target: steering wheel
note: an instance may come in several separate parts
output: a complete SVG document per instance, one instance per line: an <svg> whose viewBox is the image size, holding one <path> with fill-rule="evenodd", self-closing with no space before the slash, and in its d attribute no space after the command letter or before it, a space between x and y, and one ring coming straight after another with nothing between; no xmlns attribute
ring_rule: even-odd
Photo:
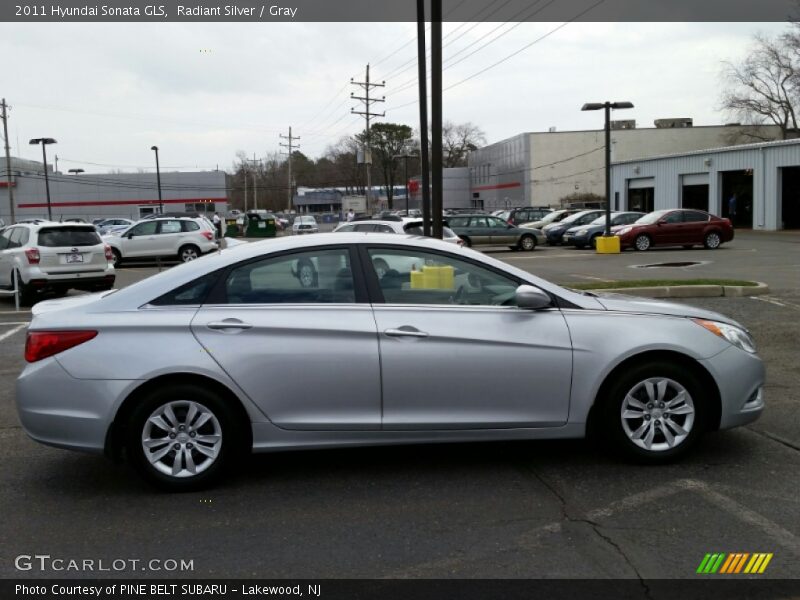
<svg viewBox="0 0 800 600"><path fill-rule="evenodd" d="M467 299L467 295L466 290L464 285L458 287L457 291L450 298L450 304L466 304Z"/></svg>

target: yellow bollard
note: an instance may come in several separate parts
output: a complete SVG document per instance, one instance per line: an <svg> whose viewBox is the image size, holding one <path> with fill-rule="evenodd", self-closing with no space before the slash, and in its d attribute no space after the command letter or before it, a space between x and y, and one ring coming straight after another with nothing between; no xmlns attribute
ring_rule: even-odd
<svg viewBox="0 0 800 600"><path fill-rule="evenodd" d="M620 247L620 238L617 236L611 236L607 237L603 236L596 237L596 252L599 254L619 254L621 250Z"/></svg>

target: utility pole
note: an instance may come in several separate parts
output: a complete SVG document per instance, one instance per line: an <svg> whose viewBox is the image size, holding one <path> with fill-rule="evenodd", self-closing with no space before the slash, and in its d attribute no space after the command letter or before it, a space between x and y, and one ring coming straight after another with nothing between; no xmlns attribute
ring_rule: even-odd
<svg viewBox="0 0 800 600"><path fill-rule="evenodd" d="M246 216L248 210L247 193L247 189L248 161L245 157L242 160L242 165L244 185L244 212Z"/></svg>
<svg viewBox="0 0 800 600"><path fill-rule="evenodd" d="M257 182L258 166L259 162L256 158L256 153L254 153L254 158L252 159L253 167L253 206L254 210L258 210L257 186ZM246 180L246 173L245 178Z"/></svg>
<svg viewBox="0 0 800 600"><path fill-rule="evenodd" d="M428 237L431 233L430 174L428 139L427 84L426 49L425 32L425 0L417 0L417 22L418 56L419 105L420 119L420 167L422 199L423 229L423 235Z"/></svg>
<svg viewBox="0 0 800 600"><path fill-rule="evenodd" d="M432 237L442 239L443 234L443 166L442 128L442 0L431 0L431 134L432 138L431 143L432 195L431 201L432 219Z"/></svg>
<svg viewBox="0 0 800 600"><path fill-rule="evenodd" d="M56 153L54 156L54 174L57 174L58 172L58 157Z"/></svg>
<svg viewBox="0 0 800 600"><path fill-rule="evenodd" d="M8 105L6 104L5 97L0 104L2 111L3 131L5 148L6 168L6 179L9 193L10 215L10 222L12 225L15 221L15 205L10 156L10 150L8 134L7 119L8 117L7 113Z"/></svg>
<svg viewBox="0 0 800 600"><path fill-rule="evenodd" d="M351 99L359 100L363 103L365 107L364 111L356 111L351 108L351 114L356 114L364 116L366 124L365 130L364 151L364 162L366 166L366 210L370 211L371 189L371 166L370 117L384 117L386 112L376 113L370 112L370 107L372 103L381 102L385 102L385 95L379 99L370 98L370 91L372 88L385 87L385 81L378 83L370 83L370 67L367 63L365 82L359 82L355 81L351 78L351 85L356 85L361 87L365 91L365 96L356 96L351 91Z"/></svg>
<svg viewBox="0 0 800 600"><path fill-rule="evenodd" d="M292 165L292 156L293 150L301 146L294 144L294 140L299 140L300 136L293 136L291 125L288 130L288 136L284 136L283 134L279 134L280 138L288 140L288 143L279 143L280 146L288 149L288 152L282 154L288 154L288 183L287 206L287 212L291 212L292 208L293 192Z"/></svg>

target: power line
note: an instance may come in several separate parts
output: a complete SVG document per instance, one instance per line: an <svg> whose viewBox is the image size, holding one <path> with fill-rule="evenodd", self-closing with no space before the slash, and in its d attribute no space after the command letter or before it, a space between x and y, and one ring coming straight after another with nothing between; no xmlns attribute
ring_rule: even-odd
<svg viewBox="0 0 800 600"><path fill-rule="evenodd" d="M371 170L370 119L373 117L381 117L385 116L385 112L381 113L374 113L370 111L371 104L385 102L385 96L379 99L375 98L370 98L370 91L374 88L385 87L385 82L375 83L370 81L370 65L367 63L365 82L359 82L351 79L350 84L359 86L364 90L365 96L356 96L351 92L351 98L361 101L365 107L364 111L356 111L352 108L350 113L360 115L365 118L364 160L366 175L365 203L368 211L370 208L371 184Z"/></svg>

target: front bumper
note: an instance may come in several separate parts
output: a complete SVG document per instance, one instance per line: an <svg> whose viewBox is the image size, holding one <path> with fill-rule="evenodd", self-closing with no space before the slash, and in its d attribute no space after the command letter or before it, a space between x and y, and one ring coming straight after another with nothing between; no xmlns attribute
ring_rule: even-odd
<svg viewBox="0 0 800 600"><path fill-rule="evenodd" d="M26 433L34 440L51 446L93 453L103 453L105 445L106 435L118 407L119 401L133 382L125 380L88 380L72 378L53 356L41 361L27 365L16 381L16 404L21 424Z"/></svg>
<svg viewBox="0 0 800 600"><path fill-rule="evenodd" d="M748 353L734 346L731 346L722 352L710 358L699 361L709 372L716 381L720 393L721 409L719 429L726 429L751 423L759 418L765 407L763 392L765 381L765 366L757 355Z"/></svg>
<svg viewBox="0 0 800 600"><path fill-rule="evenodd" d="M546 239L549 244L557 244L561 243L565 232L564 230L559 230L554 232L550 231L544 232Z"/></svg>

